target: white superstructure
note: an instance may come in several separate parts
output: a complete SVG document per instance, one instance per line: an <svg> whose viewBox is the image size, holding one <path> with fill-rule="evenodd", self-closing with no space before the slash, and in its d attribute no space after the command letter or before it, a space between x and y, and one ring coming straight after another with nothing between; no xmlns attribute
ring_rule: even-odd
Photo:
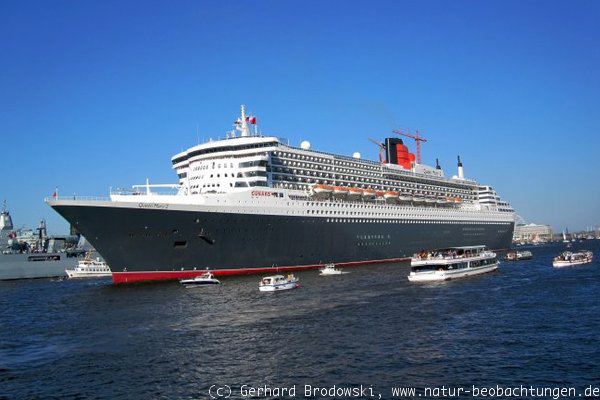
<svg viewBox="0 0 600 400"><path fill-rule="evenodd" d="M226 210L234 206L242 211L276 214L328 215L334 221L352 218L366 218L405 219L415 217L436 220L443 216L457 220L472 219L514 222L514 211L507 202L501 200L490 186L480 186L474 181L465 178L461 162L458 176L446 179L442 169L414 163L408 169L393 163L384 163L312 150L307 142L301 147L291 146L276 136L252 135L242 107L242 114L236 125L240 135L230 132L225 139L211 141L190 148L172 157L173 166L179 178L179 185L137 185L132 192L111 192L111 201L140 202L214 206L218 205ZM162 186L176 191L167 195L154 191Z"/></svg>
<svg viewBox="0 0 600 400"><path fill-rule="evenodd" d="M387 154L380 162L363 159L359 154L340 155L314 150L314 145L304 141L299 148L276 136L262 135L256 127L256 118L246 114L243 108L233 130L223 138L194 146L173 156L171 162L178 176L177 184L161 185L136 185L130 190L111 191L109 199L53 198L48 200L51 206L79 228L112 266L114 282L187 278L195 276L197 267L208 268L216 274L258 272L275 265L292 269L316 267L333 261L339 266L389 262L404 258L416 251L433 247L485 244L493 250L510 247L515 215L509 205L500 203L488 204L480 198L480 185L468 177L461 162L456 176L446 177L439 164L433 167L415 162L415 157L399 138L387 138L379 147ZM140 252L125 252L112 246L108 238L117 238ZM122 222L117 226L113 222L113 217Z"/></svg>

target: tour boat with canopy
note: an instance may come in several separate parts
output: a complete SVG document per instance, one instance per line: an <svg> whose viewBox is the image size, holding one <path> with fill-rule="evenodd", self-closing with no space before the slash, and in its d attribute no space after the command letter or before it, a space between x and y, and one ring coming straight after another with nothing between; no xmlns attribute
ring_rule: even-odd
<svg viewBox="0 0 600 400"><path fill-rule="evenodd" d="M590 251L583 251L575 252L567 251L554 258L553 263L553 267L560 267L578 265L590 263L593 261L593 253Z"/></svg>
<svg viewBox="0 0 600 400"><path fill-rule="evenodd" d="M490 272L498 268L498 263L496 253L489 251L482 245L472 246L454 247L436 250L427 252L423 251L415 255L411 260L411 271L408 277L409 281L414 282L442 281L465 277Z"/></svg>

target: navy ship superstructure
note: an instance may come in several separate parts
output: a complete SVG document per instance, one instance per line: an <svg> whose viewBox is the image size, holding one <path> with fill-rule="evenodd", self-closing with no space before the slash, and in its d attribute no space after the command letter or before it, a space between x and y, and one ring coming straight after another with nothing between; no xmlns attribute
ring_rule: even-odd
<svg viewBox="0 0 600 400"><path fill-rule="evenodd" d="M83 234L111 266L114 283L189 278L204 273L207 268L216 275L254 273L288 269L317 268L332 262L339 266L394 262L403 260L424 249L477 245L484 245L491 249L509 249L514 227L514 213L507 202L480 204L481 187L477 182L465 178L460 158L457 175L447 179L438 163L435 167L418 164L400 138L388 138L380 145L386 156L379 162L362 159L357 152L351 157L312 150L306 141L294 148L279 137L250 133L257 118L246 115L243 106L234 130L225 139L210 141L193 147L172 157L173 167L180 181L172 185L136 185L129 191L112 191L107 199L47 198L47 202Z"/></svg>
<svg viewBox="0 0 600 400"><path fill-rule="evenodd" d="M61 277L66 276L65 269L71 267L77 263L76 258L82 255L79 245L74 242L78 237L61 237L48 235L45 221L41 220L37 229L14 229L12 218L5 204L0 214L0 281L8 280Z"/></svg>

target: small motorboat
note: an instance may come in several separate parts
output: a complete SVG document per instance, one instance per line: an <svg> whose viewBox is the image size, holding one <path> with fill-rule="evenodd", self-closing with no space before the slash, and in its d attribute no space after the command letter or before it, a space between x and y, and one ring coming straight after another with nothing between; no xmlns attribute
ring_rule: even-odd
<svg viewBox="0 0 600 400"><path fill-rule="evenodd" d="M325 265L324 268L320 269L320 275L326 276L329 275L341 275L347 273L340 269L336 269L334 264L330 263Z"/></svg>
<svg viewBox="0 0 600 400"><path fill-rule="evenodd" d="M577 252L565 251L560 255L554 258L553 263L553 267L561 267L579 265L584 264L591 263L593 259L593 253L590 251L583 251Z"/></svg>
<svg viewBox="0 0 600 400"><path fill-rule="evenodd" d="M532 255L531 251L515 251L507 253L505 257L504 258L505 261L519 261L528 260L533 258L533 253Z"/></svg>
<svg viewBox="0 0 600 400"><path fill-rule="evenodd" d="M180 280L180 283L187 287L200 286L220 284L220 282L218 279L214 278L213 274L209 272L202 273L203 274L190 279L184 279Z"/></svg>
<svg viewBox="0 0 600 400"><path fill-rule="evenodd" d="M262 278L259 284L259 290L262 292L270 292L294 289L299 287L299 280L292 274L290 274L285 277L280 275L269 276Z"/></svg>

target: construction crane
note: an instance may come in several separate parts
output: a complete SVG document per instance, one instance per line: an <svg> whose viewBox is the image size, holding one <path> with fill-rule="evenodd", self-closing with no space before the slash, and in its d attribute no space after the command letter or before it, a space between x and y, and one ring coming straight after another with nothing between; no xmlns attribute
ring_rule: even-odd
<svg viewBox="0 0 600 400"><path fill-rule="evenodd" d="M414 135L407 133L404 132L400 130L393 130L393 133L413 139L416 143L417 161L418 164L421 164L421 142L427 142L427 139L426 139L419 135L419 131L417 131Z"/></svg>
<svg viewBox="0 0 600 400"><path fill-rule="evenodd" d="M379 159L381 164L382 163L383 165L384 161L383 154L385 150L385 145L374 139L370 138L368 138L369 140L370 141L375 144L380 148L379 155Z"/></svg>

